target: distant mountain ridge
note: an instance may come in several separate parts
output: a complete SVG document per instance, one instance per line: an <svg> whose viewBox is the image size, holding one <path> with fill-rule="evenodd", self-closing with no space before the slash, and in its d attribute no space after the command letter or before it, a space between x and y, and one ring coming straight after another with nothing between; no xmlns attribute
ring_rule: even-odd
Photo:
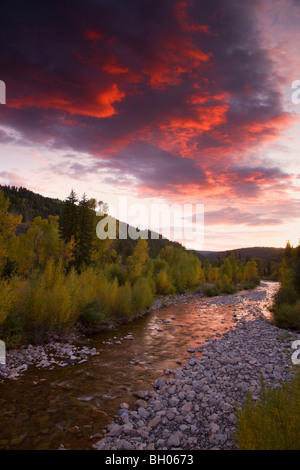
<svg viewBox="0 0 300 470"><path fill-rule="evenodd" d="M237 257L241 258L241 260L245 261L248 259L260 258L264 262L280 262L282 256L285 248L265 247L250 247L248 248L243 248L221 251L198 251L198 253L206 258L211 262L214 262L217 258L223 259L231 253L235 253Z"/></svg>

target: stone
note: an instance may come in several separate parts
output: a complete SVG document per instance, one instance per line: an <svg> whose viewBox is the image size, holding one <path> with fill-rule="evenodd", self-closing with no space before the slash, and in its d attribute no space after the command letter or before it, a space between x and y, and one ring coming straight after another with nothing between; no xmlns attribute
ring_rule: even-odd
<svg viewBox="0 0 300 470"><path fill-rule="evenodd" d="M178 435L177 434L173 434L168 438L167 443L167 445L170 447L179 447L180 445L180 440Z"/></svg>
<svg viewBox="0 0 300 470"><path fill-rule="evenodd" d="M137 408L141 407L146 409L148 407L148 403L144 400L140 399L135 402L135 407Z"/></svg>
<svg viewBox="0 0 300 470"><path fill-rule="evenodd" d="M187 402L182 406L181 411L181 413L182 415L186 415L191 412L193 407L193 403L191 402Z"/></svg>
<svg viewBox="0 0 300 470"><path fill-rule="evenodd" d="M216 423L211 423L209 426L211 432L214 434L218 432L220 428Z"/></svg>
<svg viewBox="0 0 300 470"><path fill-rule="evenodd" d="M147 418L149 414L144 407L139 407L138 409L138 413L141 418Z"/></svg>
<svg viewBox="0 0 300 470"><path fill-rule="evenodd" d="M156 427L159 423L161 419L160 417L156 417L152 419L148 424L148 426L152 428L152 427Z"/></svg>

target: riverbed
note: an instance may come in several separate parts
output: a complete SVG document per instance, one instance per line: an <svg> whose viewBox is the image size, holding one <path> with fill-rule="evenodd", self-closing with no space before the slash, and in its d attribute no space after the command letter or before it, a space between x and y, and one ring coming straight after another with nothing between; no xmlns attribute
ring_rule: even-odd
<svg viewBox="0 0 300 470"><path fill-rule="evenodd" d="M84 345L98 353L88 356L84 362L74 362L65 367L55 366L43 368L32 365L16 380L6 380L0 384L0 449L54 450L59 448L72 449L92 449L94 444L103 436L103 430L114 418L122 401L132 406L136 399L133 393L142 390L153 389L152 385L159 376L172 377L174 371L187 361L193 352L195 356L203 354L196 349L213 338L219 338L247 314L258 309L264 314L266 319L271 319L267 307L278 287L278 283L264 282L253 291L244 291L236 294L209 298L197 297L180 303L155 310L129 324L88 337L84 341Z"/></svg>

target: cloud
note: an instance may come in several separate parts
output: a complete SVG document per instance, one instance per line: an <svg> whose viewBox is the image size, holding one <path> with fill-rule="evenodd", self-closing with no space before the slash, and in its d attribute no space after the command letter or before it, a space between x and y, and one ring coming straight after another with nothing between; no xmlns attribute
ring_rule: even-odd
<svg viewBox="0 0 300 470"><path fill-rule="evenodd" d="M19 187L21 186L26 187L27 181L21 177L16 173L11 171L1 171L0 174L0 180L1 184L6 185L16 186Z"/></svg>
<svg viewBox="0 0 300 470"><path fill-rule="evenodd" d="M1 109L0 123L17 131L29 143L79 155L83 153L92 157L87 164L80 161L56 166L57 173L67 171L81 179L95 170L107 181L134 182L141 192L174 195L184 194L199 197L258 198L276 188L285 188L291 177L279 168L266 166L261 158L252 163L250 157L256 149L277 138L294 119L284 108L272 57L264 46L257 19L261 1L244 2L213 0L207 2L146 0L142 2L109 0L72 1L72 13L67 3L55 0L50 3L31 0L30 7L15 0L4 0L1 13L6 20L2 27L1 68L7 87L7 105Z"/></svg>

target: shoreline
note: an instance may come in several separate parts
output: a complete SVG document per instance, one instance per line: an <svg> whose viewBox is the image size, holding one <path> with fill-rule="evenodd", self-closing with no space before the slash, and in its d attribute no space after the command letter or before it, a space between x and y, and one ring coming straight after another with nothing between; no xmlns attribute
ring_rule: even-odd
<svg viewBox="0 0 300 470"><path fill-rule="evenodd" d="M93 348L89 348L86 344L92 336L108 330L114 329L121 325L129 324L140 318L150 314L152 311L162 309L167 306L175 304L180 304L193 299L203 298L212 300L237 295L244 291L243 289L232 294L222 294L218 296L208 297L202 292L209 286L206 284L196 291L187 292L183 294L179 294L162 296L154 300L150 307L130 318L119 318L94 326L89 326L79 325L69 332L58 334L46 335L45 340L37 343L22 343L18 346L7 349L6 354L6 365L0 364L0 383L7 379L16 380L24 374L29 366L51 370L56 366L63 367L87 361L88 357L100 354ZM244 292L253 292L260 284L254 288Z"/></svg>
<svg viewBox="0 0 300 470"><path fill-rule="evenodd" d="M267 387L276 387L293 377L295 369L291 361L291 342L296 339L300 339L300 334L278 328L265 317L259 304L261 291L249 291L245 296L248 310L241 319L220 338L210 338L208 342L195 348L202 356L191 353L187 362L175 370L171 378L159 377L153 384L153 390L139 392L134 396L139 397L131 411L128 404L122 403L115 420L106 427L103 438L92 446L97 450L206 450L210 449L227 450L234 450L235 412L243 403L247 393L251 393L254 400L259 400L262 379Z"/></svg>
<svg viewBox="0 0 300 470"><path fill-rule="evenodd" d="M29 366L51 370L56 366L63 367L77 363L81 363L86 362L89 356L99 355L95 348L90 348L86 345L92 336L108 330L111 330L125 324L129 324L140 318L150 314L152 311L160 309L173 304L180 304L193 299L206 297L201 291L195 292L188 292L184 294L179 294L171 296L163 296L156 299L149 308L131 318L120 318L97 325L88 327L80 325L68 333L48 335L45 340L37 343L24 343L6 350L6 365L0 364L0 383L7 379L16 380L24 374Z"/></svg>

